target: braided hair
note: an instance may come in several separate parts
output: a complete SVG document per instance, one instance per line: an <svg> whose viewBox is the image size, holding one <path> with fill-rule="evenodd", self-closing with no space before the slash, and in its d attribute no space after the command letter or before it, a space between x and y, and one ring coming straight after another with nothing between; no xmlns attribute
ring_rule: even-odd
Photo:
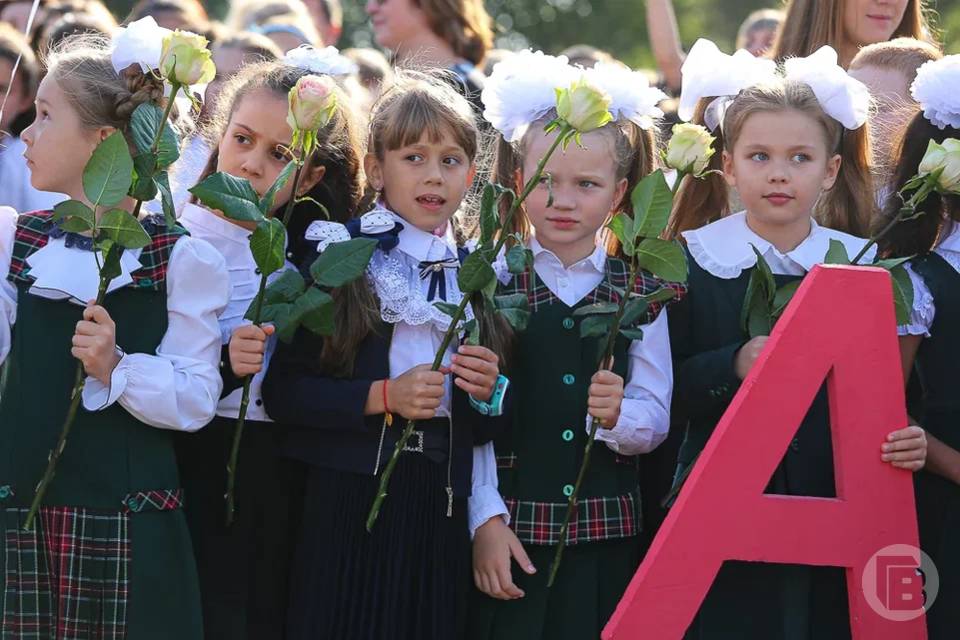
<svg viewBox="0 0 960 640"><path fill-rule="evenodd" d="M151 103L161 108L166 106L163 81L150 73L144 73L138 65L132 65L118 74L113 68L109 40L99 35L81 34L66 38L46 54L45 64L49 75L64 92L69 103L78 115L82 125L91 128L109 126L121 131L132 145L128 130L133 113L140 105ZM175 106L172 112L172 119L181 137L190 129L188 116L180 115Z"/></svg>

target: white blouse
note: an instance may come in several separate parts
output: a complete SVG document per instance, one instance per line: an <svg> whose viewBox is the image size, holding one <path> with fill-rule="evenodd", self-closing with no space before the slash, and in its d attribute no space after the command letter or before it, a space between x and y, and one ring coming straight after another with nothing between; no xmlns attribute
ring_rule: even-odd
<svg viewBox="0 0 960 640"><path fill-rule="evenodd" d="M633 340L628 351L629 362L619 420L613 429L598 429L596 438L613 451L622 455L636 455L650 452L665 440L669 429L669 411L672 395L673 375L667 316L666 309L652 322L643 326L644 340ZM573 307L597 287L604 279L607 257L604 247L597 247L592 255L566 268L558 257L533 238L530 245L534 255L534 269L544 284L565 304ZM472 495L469 501L469 521L471 533L491 518L499 515L508 521L507 510L498 489L497 472L492 443L475 448ZM585 429L589 434L592 419L585 415Z"/></svg>
<svg viewBox="0 0 960 640"><path fill-rule="evenodd" d="M224 257L230 283L229 301L219 317L220 339L222 345L228 345L234 330L240 326L250 324L244 317L259 289L260 278L249 247L249 238L252 232L195 204L188 203L183 206L178 221L191 233L191 237L208 242ZM272 422L264 409L261 390L263 381L278 340L275 335L269 338L266 345L262 370L252 378L247 417L252 421ZM216 412L219 417L238 418L243 389L236 389L220 401ZM288 261L286 268L276 272L268 278L268 283L293 266ZM225 361L224 366L229 367L229 363Z"/></svg>
<svg viewBox="0 0 960 640"><path fill-rule="evenodd" d="M206 242L186 236L179 239L171 252L166 278L168 327L155 354L133 353L124 355L112 373L109 386L88 375L83 392L83 407L90 411L101 410L117 402L141 422L162 429L197 431L213 418L222 386L219 368L221 340L217 317L227 304L229 291L227 272L222 256ZM96 264L90 251L65 247L64 238L51 240L27 260L35 281L28 293L49 298L67 300L80 307L96 296L97 276ZM0 361L9 353L12 327L16 320L17 288L4 277L0 284L0 314L7 322L0 322ZM0 274L9 272L16 229L16 211L0 207ZM141 251L126 251L121 262L122 273L111 285L110 292L132 281L131 273L141 266L138 259Z"/></svg>
<svg viewBox="0 0 960 640"><path fill-rule="evenodd" d="M908 262L906 268L911 280L914 291L914 298L909 320L907 324L898 327L898 334L902 336L907 335L918 335L929 337L931 328L936 314L935 301L925 281L912 268ZM960 273L960 224L953 224L949 232L933 251L939 255L956 271Z"/></svg>
<svg viewBox="0 0 960 640"><path fill-rule="evenodd" d="M831 240L840 240L851 260L863 248L867 240L822 226L812 219L809 235L793 250L783 254L774 245L757 234L747 224L745 211L725 217L699 229L683 232L689 251L698 265L714 276L724 279L733 279L739 277L743 270L752 268L758 260L750 245L755 246L776 275L803 275L815 266L824 262ZM872 247L862 260L862 264L871 264L876 254L876 248Z"/></svg>

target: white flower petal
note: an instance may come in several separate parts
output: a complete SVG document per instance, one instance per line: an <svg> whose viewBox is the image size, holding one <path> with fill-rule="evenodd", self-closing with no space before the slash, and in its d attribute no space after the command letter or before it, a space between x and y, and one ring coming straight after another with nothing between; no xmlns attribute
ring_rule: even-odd
<svg viewBox="0 0 960 640"><path fill-rule="evenodd" d="M361 232L369 234L378 234L387 232L391 230L395 227L395 222L393 218L390 214L375 210L361 216Z"/></svg>
<svg viewBox="0 0 960 640"><path fill-rule="evenodd" d="M284 64L302 69L313 73L334 76L349 75L357 72L357 66L349 59L342 55L336 47L328 46L322 49L318 49L306 44L290 50L285 54L283 60Z"/></svg>

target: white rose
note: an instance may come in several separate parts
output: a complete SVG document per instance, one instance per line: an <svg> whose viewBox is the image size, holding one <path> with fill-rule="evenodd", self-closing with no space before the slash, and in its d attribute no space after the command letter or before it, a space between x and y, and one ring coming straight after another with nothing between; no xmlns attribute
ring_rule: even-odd
<svg viewBox="0 0 960 640"><path fill-rule="evenodd" d="M937 190L944 193L960 193L960 140L954 139L946 139L941 145L931 140L919 168L919 175L924 176L940 172L937 184Z"/></svg>
<svg viewBox="0 0 960 640"><path fill-rule="evenodd" d="M665 156L666 164L671 168L683 174L690 174L696 176L702 175L715 151L713 147L714 138L705 127L688 123L684 123L673 126L672 135Z"/></svg>

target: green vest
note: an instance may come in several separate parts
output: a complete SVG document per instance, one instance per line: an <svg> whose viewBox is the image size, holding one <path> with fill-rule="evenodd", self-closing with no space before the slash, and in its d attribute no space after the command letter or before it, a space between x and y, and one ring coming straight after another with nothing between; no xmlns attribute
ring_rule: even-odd
<svg viewBox="0 0 960 640"><path fill-rule="evenodd" d="M16 284L18 297L17 320L13 330L5 383L0 396L0 487L6 487L6 500L0 500L2 507L28 506L62 428L67 413L78 361L70 355L71 341L83 308L65 301L54 301L27 293L32 281L25 259L44 246L50 218L43 214L20 215L9 280ZM99 412L88 412L81 407L43 504L48 505L79 506L116 511L124 508L127 497L138 492L179 488L171 432L142 424L117 403ZM140 256L143 266L133 284L107 295L105 305L116 324L117 342L128 353L154 354L167 328L165 267L176 238L186 233L180 228L167 232L161 226L151 246Z"/></svg>
<svg viewBox="0 0 960 640"><path fill-rule="evenodd" d="M514 416L511 430L495 441L500 491L511 514L511 524L521 541L530 544L556 544L588 439L586 422L589 381L596 372L607 338L580 338L581 317L572 315L576 308L599 302L617 302L627 283L628 272L624 261L609 257L603 282L573 308L563 303L534 274L531 288L527 286L527 273L516 277L499 292L504 295L527 293L532 312L527 330L518 336L510 369ZM571 527L568 544L628 537L639 533L638 457L618 455L600 441L592 449L591 463L581 488L576 521ZM613 372L627 379L629 339L617 337ZM648 294L666 284L646 276L634 284L633 290ZM655 305L635 326L652 321L660 309Z"/></svg>

